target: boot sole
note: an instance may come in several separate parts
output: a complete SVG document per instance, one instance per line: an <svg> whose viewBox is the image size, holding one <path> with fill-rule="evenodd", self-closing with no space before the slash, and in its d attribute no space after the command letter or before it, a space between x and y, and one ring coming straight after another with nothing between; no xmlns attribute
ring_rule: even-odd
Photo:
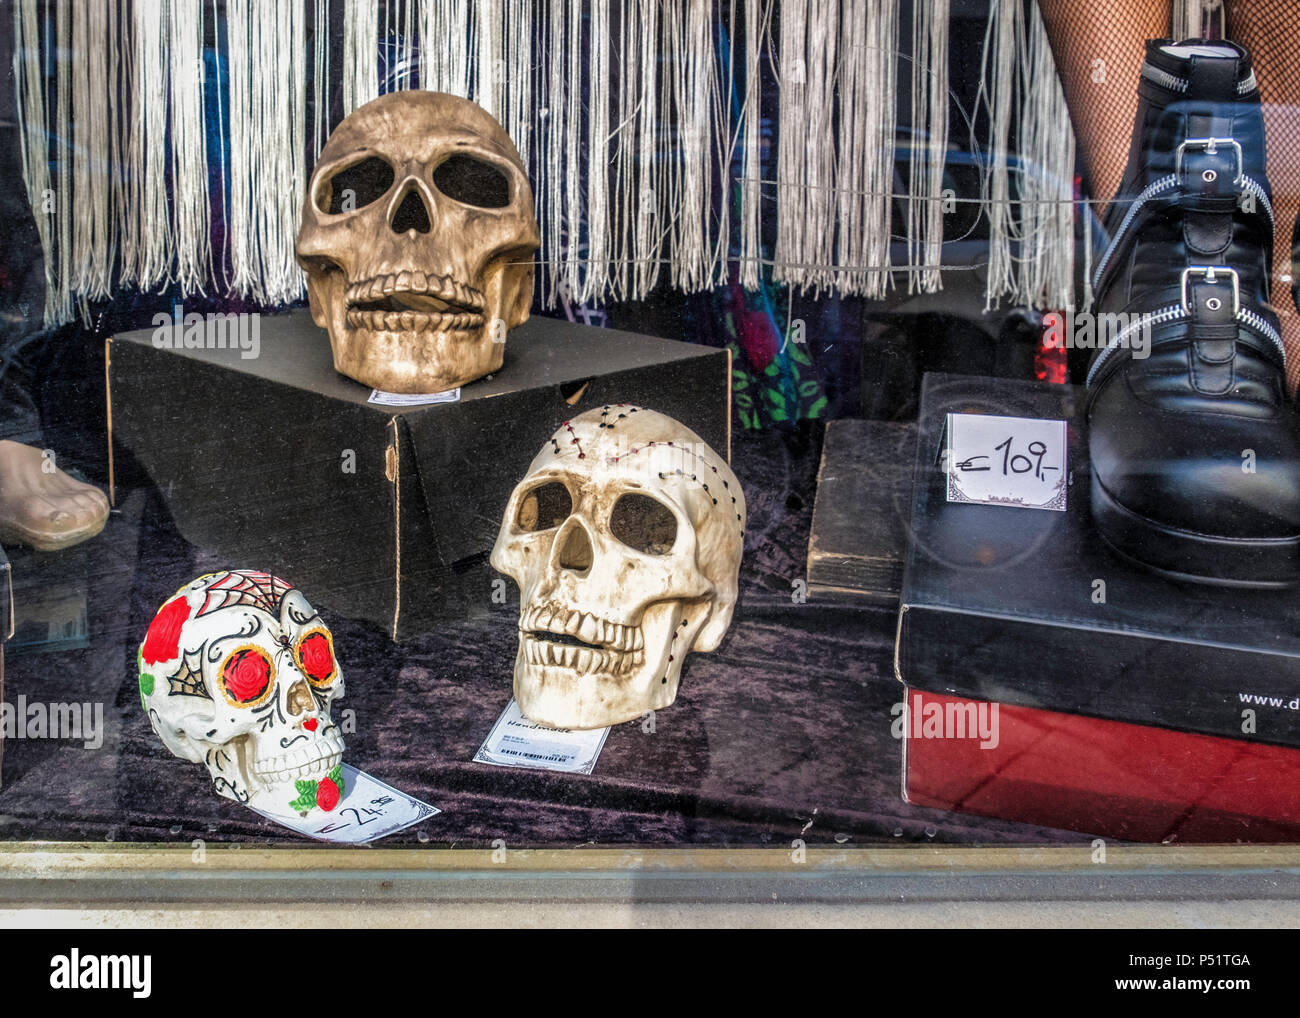
<svg viewBox="0 0 1300 1018"><path fill-rule="evenodd" d="M1280 589L1300 582L1300 535L1284 538L1226 538L1166 526L1133 512L1117 502L1094 473L1091 478L1091 501L1095 527L1110 547L1122 557L1176 581L1252 589Z"/></svg>

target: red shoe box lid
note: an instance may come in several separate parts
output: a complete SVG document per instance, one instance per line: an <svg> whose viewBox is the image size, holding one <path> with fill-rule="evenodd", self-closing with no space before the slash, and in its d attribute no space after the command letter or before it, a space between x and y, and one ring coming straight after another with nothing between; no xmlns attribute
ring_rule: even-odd
<svg viewBox="0 0 1300 1018"><path fill-rule="evenodd" d="M1123 840L1192 843L1267 843L1300 841L1300 750L985 701L977 701L908 689L904 720L904 799L915 804L1074 830ZM985 738L954 725L959 713L969 720L973 709L982 720Z"/></svg>

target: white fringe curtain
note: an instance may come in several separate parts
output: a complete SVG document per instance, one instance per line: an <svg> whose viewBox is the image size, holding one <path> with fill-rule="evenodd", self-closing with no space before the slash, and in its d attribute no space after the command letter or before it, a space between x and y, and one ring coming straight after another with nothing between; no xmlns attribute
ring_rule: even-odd
<svg viewBox="0 0 1300 1018"><path fill-rule="evenodd" d="M1004 298L1013 305L1045 309L1074 308L1074 195L1075 141L1066 103L1037 4L1025 5L1019 0L991 0L979 102L988 113L989 151L982 196L990 226L986 308L996 307ZM1011 202L1013 172L1019 185L1019 199ZM1012 126L1018 127L1018 145L1011 151Z"/></svg>
<svg viewBox="0 0 1300 1018"><path fill-rule="evenodd" d="M925 293L941 287L949 99L948 0L665 0L74 0L13 0L23 172L45 258L48 324L63 322L124 284L156 291L177 284L182 294L228 292L268 305L300 299L304 281L292 255L301 203L313 156L338 118L385 91L412 86L452 92L477 101L502 121L531 167L541 235L539 292L544 303L637 300L662 284L693 293L736 279L751 290L767 279L795 290L883 298L895 285ZM991 165L983 195L993 231L987 301L1067 307L1073 295L1072 194L1073 142L1040 17L1020 0L992 0L982 98L991 130ZM776 143L763 174L761 83L766 70L776 84ZM204 41L214 42L228 82L221 93L205 79ZM229 165L207 166L207 131L212 122L228 141ZM910 93L911 135L898 135L897 96ZM776 226L772 261L765 261L762 226L770 216ZM331 52L326 26L342 25L342 52ZM224 223L209 222L215 188ZM1012 203L1011 173L1020 173L1020 201ZM218 225L225 247L211 249ZM1211 0L1182 0L1183 10Z"/></svg>

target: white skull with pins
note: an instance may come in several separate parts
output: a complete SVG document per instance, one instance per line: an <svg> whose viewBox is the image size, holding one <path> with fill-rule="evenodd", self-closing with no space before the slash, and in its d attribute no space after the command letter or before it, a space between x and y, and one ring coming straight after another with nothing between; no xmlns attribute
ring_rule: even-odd
<svg viewBox="0 0 1300 1018"><path fill-rule="evenodd" d="M206 766L214 790L227 798L278 813L332 811L344 793L341 759L345 743L330 713L333 702L344 695L344 680L334 652L333 635L300 591L265 571L229 570L202 576L178 590L156 613L138 653L140 701L156 734L174 755Z"/></svg>
<svg viewBox="0 0 1300 1018"><path fill-rule="evenodd" d="M628 404L596 408L563 423L541 450L510 498L491 558L492 566L514 578L522 593L518 648L514 673L514 695L525 717L555 728L588 729L620 723L670 705L676 697L684 660L689 651L715 651L728 629L735 606L745 523L745 495L727 463L692 430L666 415Z"/></svg>

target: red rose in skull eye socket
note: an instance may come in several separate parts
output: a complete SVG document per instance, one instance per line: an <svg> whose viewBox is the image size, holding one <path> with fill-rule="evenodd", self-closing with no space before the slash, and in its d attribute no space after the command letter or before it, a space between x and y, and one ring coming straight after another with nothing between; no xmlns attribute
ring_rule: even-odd
<svg viewBox="0 0 1300 1018"><path fill-rule="evenodd" d="M265 694L271 684L271 664L269 658L261 651L255 648L240 648L227 657L221 670L221 680L229 698L237 705L248 705L256 702Z"/></svg>
<svg viewBox="0 0 1300 1018"><path fill-rule="evenodd" d="M305 636L299 643L297 649L297 657L299 665L306 676L315 684L325 684L334 677L336 670L331 641L324 632L315 631Z"/></svg>

